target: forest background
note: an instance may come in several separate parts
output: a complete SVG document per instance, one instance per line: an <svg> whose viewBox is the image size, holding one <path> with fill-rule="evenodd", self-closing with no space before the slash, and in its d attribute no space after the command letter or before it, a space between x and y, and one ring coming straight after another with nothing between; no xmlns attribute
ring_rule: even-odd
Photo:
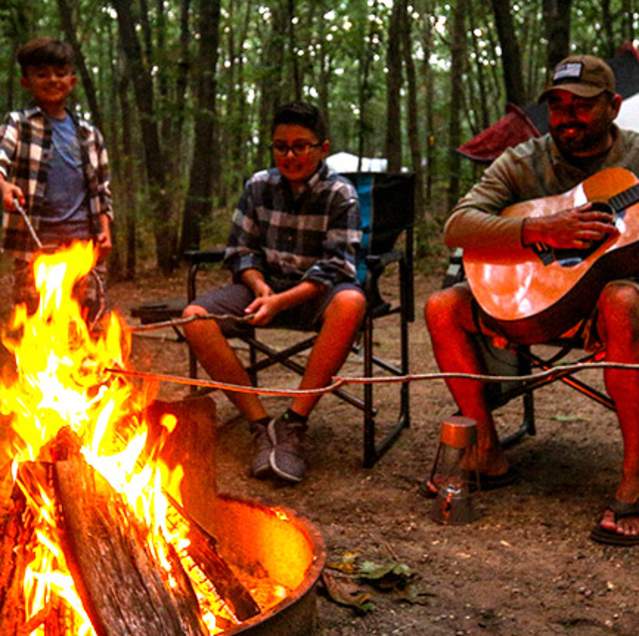
<svg viewBox="0 0 639 636"><path fill-rule="evenodd" d="M573 50L611 57L622 43L634 40L639 23L639 0L451 0L185 0L39 0L0 0L0 108L7 111L27 105L28 99L20 87L16 53L19 46L35 35L51 35L68 41L75 49L79 81L72 107L99 126L106 138L112 163L116 244L109 268L113 277L133 280L141 264L150 262L168 275L176 266L185 250L224 242L232 209L246 177L270 164L270 122L275 106L291 99L310 99L327 113L334 152L345 151L364 157L387 157L389 171L407 169L416 172L417 263L440 251L440 230L450 206L477 176L479 168L455 152L455 148L504 114L507 102L524 105L533 100L547 79L547 69Z"/></svg>

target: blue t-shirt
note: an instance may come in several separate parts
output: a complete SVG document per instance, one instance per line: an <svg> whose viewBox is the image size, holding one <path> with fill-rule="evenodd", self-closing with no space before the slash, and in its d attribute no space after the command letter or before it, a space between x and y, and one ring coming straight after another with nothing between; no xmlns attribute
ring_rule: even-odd
<svg viewBox="0 0 639 636"><path fill-rule="evenodd" d="M88 227L89 211L87 201L87 189L82 164L80 146L77 136L75 124L67 113L64 119L49 118L49 122L52 128L52 154L49 162L47 184L45 192L45 203L47 210L46 223L62 223Z"/></svg>

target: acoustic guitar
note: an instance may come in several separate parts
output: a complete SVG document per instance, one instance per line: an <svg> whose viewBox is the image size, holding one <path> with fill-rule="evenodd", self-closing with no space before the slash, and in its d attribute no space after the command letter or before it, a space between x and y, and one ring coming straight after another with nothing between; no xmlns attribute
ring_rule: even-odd
<svg viewBox="0 0 639 636"><path fill-rule="evenodd" d="M480 307L485 321L510 338L526 344L551 340L561 335L592 311L605 284L613 280L639 274L639 179L629 170L617 167L602 170L563 194L525 201L505 208L500 215L507 217L537 217L546 216L590 202L598 209L609 212L619 234L592 245L586 249L556 249L544 246L521 247L507 253L491 254L481 249L465 249L463 258L464 268L471 290Z"/></svg>

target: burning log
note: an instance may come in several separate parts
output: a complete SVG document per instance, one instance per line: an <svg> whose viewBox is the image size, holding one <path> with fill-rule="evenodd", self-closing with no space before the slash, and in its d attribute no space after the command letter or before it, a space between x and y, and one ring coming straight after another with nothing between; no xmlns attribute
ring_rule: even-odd
<svg viewBox="0 0 639 636"><path fill-rule="evenodd" d="M4 633L16 634L25 621L24 606L22 599L22 587L26 563L26 552L33 536L34 529L31 516L26 511L26 504L24 496L16 486L12 495L10 505L4 509L0 523L0 624Z"/></svg>
<svg viewBox="0 0 639 636"><path fill-rule="evenodd" d="M190 583L172 546L165 544L171 567L171 588L166 584L147 545L146 533L135 520L118 494L78 455L54 465L54 485L57 502L63 549L77 588L97 634L122 635L138 634L171 635L196 635L209 633L200 618L198 604Z"/></svg>
<svg viewBox="0 0 639 636"><path fill-rule="evenodd" d="M215 495L215 446L214 442L215 420L215 403L208 397L200 397L172 403L157 401L150 405L146 413L149 419L149 442L151 446L161 433L162 428L159 423L166 414L173 415L177 421L176 427L167 438L163 446L161 456L168 466L174 467L180 465L185 473L179 491L170 492L169 497L174 510L185 522L189 528L188 538L190 542L187 552L209 581L213 583L216 592L234 617L241 622L261 613L260 607L249 592L218 553L216 540L202 528L192 515L185 512L185 508L205 514L211 503L211 497Z"/></svg>
<svg viewBox="0 0 639 636"><path fill-rule="evenodd" d="M178 506L177 502L172 502L174 508L189 524L188 538L190 542L188 550L189 555L209 580L213 582L216 592L227 605L235 617L241 622L260 614L260 608L250 593L239 580L228 565L218 553L216 540L206 532Z"/></svg>

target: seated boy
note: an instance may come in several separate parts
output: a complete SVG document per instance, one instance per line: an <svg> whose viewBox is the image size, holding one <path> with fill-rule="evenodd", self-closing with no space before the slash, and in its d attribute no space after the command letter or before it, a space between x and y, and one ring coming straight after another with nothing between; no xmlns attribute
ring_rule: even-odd
<svg viewBox="0 0 639 636"><path fill-rule="evenodd" d="M272 128L272 148L275 168L257 173L248 181L235 213L224 262L233 273L233 283L197 298L184 311L185 317L206 313L251 316L249 323L254 326L278 326L294 328L319 328L319 334L308 361L299 389L314 389L327 385L346 359L365 311L365 297L356 280L355 259L361 238L357 194L352 184L329 169L323 161L330 148L323 116L314 106L300 101L281 106L274 116ZM248 420L255 437L255 448L251 466L252 474L259 478L274 475L291 482L300 482L306 469L302 448L307 419L320 396L312 395L295 397L287 411L272 420L257 395L229 392L228 396ZM190 346L204 368L214 380L241 385L250 385L249 377L227 340L236 326L215 321L196 320L186 325L185 330Z"/></svg>
<svg viewBox="0 0 639 636"><path fill-rule="evenodd" d="M15 204L16 199L25 210L40 242L47 247L56 247L74 240L94 240L100 248L101 262L95 270L104 272L103 262L111 247L111 229L112 211L107 153L100 132L88 122L80 120L66 107L68 98L76 83L72 47L50 37L32 39L20 49L17 56L22 72L21 85L33 96L33 107L9 113L0 129L0 194L3 205L4 248L14 256L14 302L26 302L32 309L37 303L31 260L37 245ZM81 300L88 305L95 304L96 294L102 292L101 284L99 290L89 286Z"/></svg>

